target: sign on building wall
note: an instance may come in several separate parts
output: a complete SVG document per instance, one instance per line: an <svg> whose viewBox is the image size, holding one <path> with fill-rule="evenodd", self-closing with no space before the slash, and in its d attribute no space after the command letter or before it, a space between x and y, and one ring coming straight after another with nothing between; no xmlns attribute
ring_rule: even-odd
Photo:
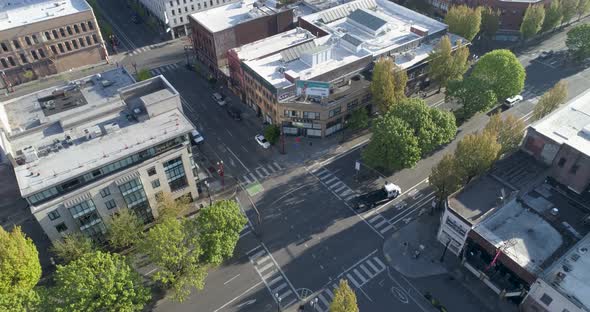
<svg viewBox="0 0 590 312"><path fill-rule="evenodd" d="M298 96L301 95L313 96L324 97L328 97L330 93L330 82L323 82L304 80L296 80L296 91Z"/></svg>

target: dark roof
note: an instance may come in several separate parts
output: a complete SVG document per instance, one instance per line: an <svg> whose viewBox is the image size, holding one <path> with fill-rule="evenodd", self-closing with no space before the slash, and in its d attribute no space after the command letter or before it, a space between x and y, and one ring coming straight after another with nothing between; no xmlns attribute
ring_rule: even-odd
<svg viewBox="0 0 590 312"><path fill-rule="evenodd" d="M361 40L349 34L346 34L341 38L348 42L352 44L352 45L356 47L360 45L362 42Z"/></svg>
<svg viewBox="0 0 590 312"><path fill-rule="evenodd" d="M373 14L369 11L365 9L357 9L348 16L350 19L375 31L384 26L388 22Z"/></svg>

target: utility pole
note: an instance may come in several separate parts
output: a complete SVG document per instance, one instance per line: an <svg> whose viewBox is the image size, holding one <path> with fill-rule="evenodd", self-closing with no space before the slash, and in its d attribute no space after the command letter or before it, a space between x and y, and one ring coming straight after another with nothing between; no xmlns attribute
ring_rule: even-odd
<svg viewBox="0 0 590 312"><path fill-rule="evenodd" d="M222 187L224 187L224 167L222 159L221 161L217 162L218 168L218 174L220 175L221 179Z"/></svg>

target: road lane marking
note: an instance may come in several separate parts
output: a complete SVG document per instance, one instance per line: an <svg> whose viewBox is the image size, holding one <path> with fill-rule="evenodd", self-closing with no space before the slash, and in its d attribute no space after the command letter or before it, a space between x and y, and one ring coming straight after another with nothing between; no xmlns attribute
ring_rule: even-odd
<svg viewBox="0 0 590 312"><path fill-rule="evenodd" d="M240 274L237 274L237 275L228 280L229 281L224 282L224 286L225 285L229 283L236 278L240 276Z"/></svg>
<svg viewBox="0 0 590 312"><path fill-rule="evenodd" d="M244 168L245 170L249 172L250 171L244 164L230 148L226 145L225 146L226 148L237 160Z"/></svg>
<svg viewBox="0 0 590 312"><path fill-rule="evenodd" d="M283 276L286 281L293 290L295 290L294 286L291 283L284 272L282 270L270 252L264 243L261 242L261 244L264 249L269 255L271 259L276 266L277 268ZM299 296L299 294L295 293L295 294L298 299L302 299Z"/></svg>
<svg viewBox="0 0 590 312"><path fill-rule="evenodd" d="M359 269L354 269L353 271L357 277L358 276L360 278L362 283L364 284L368 281L367 280L358 270Z"/></svg>
<svg viewBox="0 0 590 312"><path fill-rule="evenodd" d="M351 274L346 274L347 279L353 283L355 287L360 288L361 286L352 276Z"/></svg>
<svg viewBox="0 0 590 312"><path fill-rule="evenodd" d="M213 311L213 312L217 312L221 310L238 299L242 296L249 292L253 289L259 286L264 282L260 281L242 293L226 303L219 308Z"/></svg>
<svg viewBox="0 0 590 312"><path fill-rule="evenodd" d="M428 177L424 179L400 194L397 198L400 198L417 187L423 183L428 181ZM383 208L390 204L394 202L393 200L391 201L386 203L380 206L372 211L374 213L376 213Z"/></svg>
<svg viewBox="0 0 590 312"><path fill-rule="evenodd" d="M227 133L232 137L233 137L233 134L226 128Z"/></svg>

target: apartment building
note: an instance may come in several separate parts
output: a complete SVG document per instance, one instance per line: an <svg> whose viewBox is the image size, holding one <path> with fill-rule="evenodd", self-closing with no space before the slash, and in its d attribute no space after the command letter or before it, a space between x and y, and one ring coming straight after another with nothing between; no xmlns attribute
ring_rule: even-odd
<svg viewBox="0 0 590 312"><path fill-rule="evenodd" d="M61 0L57 1L37 0L14 0L0 2L0 86L5 88L41 77L58 73L74 68L97 63L107 59L108 55L93 12L90 6L83 0Z"/></svg>
<svg viewBox="0 0 590 312"><path fill-rule="evenodd" d="M194 13L225 5L231 3L237 2L239 0L139 0L140 3L154 16L159 20L162 27L166 32L170 32L172 38L179 38L190 34L191 30L189 23L189 16Z"/></svg>
<svg viewBox="0 0 590 312"><path fill-rule="evenodd" d="M146 223L152 222L157 215L157 197L163 193L171 193L173 198L184 197L190 199L198 197L195 179L197 168L193 160L190 137L193 126L183 113L179 94L162 75L137 83L124 69L118 68L53 88L44 90L11 100L0 106L1 138L2 148L13 165L22 197L26 199L33 214L51 240L59 239L66 233L81 232L100 242L104 241L107 222L114 213L122 209L130 209Z"/></svg>

